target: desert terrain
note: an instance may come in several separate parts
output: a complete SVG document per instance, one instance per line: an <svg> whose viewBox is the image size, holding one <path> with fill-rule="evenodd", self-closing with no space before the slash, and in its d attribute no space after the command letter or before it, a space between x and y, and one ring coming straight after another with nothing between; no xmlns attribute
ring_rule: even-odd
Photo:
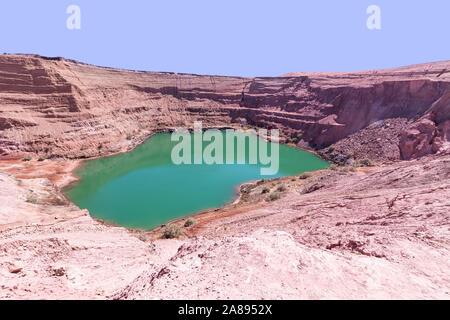
<svg viewBox="0 0 450 320"><path fill-rule="evenodd" d="M292 73L278 77L247 78L133 71L93 66L71 60L19 54L0 56L0 299L385 299L450 299L450 61L424 64L393 69L345 73ZM333 164L332 168L304 175L245 183L240 188L240 199L233 204L194 215L197 224L188 228L182 227L187 218L171 222L183 228L183 235L176 239L161 239L161 228L146 231L130 230L95 220L64 197L61 189L77 179L73 173L82 160L130 151L153 134L187 126L199 120L208 126L280 128L283 143L312 151ZM263 189L279 193L279 198L269 202Z"/></svg>

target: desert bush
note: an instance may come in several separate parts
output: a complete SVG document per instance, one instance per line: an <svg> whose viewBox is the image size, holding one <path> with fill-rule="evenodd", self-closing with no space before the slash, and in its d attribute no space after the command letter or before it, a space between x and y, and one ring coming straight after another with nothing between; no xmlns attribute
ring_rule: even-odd
<svg viewBox="0 0 450 320"><path fill-rule="evenodd" d="M280 185L277 189L277 191L282 192L286 191L286 187L283 183L283 185Z"/></svg>
<svg viewBox="0 0 450 320"><path fill-rule="evenodd" d="M25 156L23 159L23 161L31 161L32 160L31 156Z"/></svg>
<svg viewBox="0 0 450 320"><path fill-rule="evenodd" d="M163 228L162 233L162 238L167 239L171 239L180 237L182 234L183 233L181 228L178 225L172 224Z"/></svg>
<svg viewBox="0 0 450 320"><path fill-rule="evenodd" d="M185 221L184 226L185 228L186 226L186 228L194 225L198 222L194 219L190 218L189 219Z"/></svg>
<svg viewBox="0 0 450 320"><path fill-rule="evenodd" d="M262 189L261 193L264 194L269 193L270 192L270 188L266 187Z"/></svg>
<svg viewBox="0 0 450 320"><path fill-rule="evenodd" d="M312 176L312 174L308 173L304 173L300 175L299 178L303 180L308 178Z"/></svg>
<svg viewBox="0 0 450 320"><path fill-rule="evenodd" d="M273 201L277 200L281 198L281 194L279 192L275 192L271 194L265 199L268 201Z"/></svg>
<svg viewBox="0 0 450 320"><path fill-rule="evenodd" d="M132 135L127 135L126 139L129 140L133 139L132 138Z"/></svg>
<svg viewBox="0 0 450 320"><path fill-rule="evenodd" d="M365 158L366 159L361 159L360 158L359 163L361 166L370 167L368 166L373 166L373 162L369 159Z"/></svg>
<svg viewBox="0 0 450 320"><path fill-rule="evenodd" d="M40 162L44 161L46 159L43 157L39 157L38 160Z"/></svg>

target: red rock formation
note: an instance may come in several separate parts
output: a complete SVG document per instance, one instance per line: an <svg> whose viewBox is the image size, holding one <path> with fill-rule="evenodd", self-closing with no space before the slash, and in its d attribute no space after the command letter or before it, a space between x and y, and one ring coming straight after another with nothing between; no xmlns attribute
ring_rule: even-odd
<svg viewBox="0 0 450 320"><path fill-rule="evenodd" d="M437 100L429 109L426 114L408 128L402 134L400 142L400 147L402 151L402 158L405 159L417 158L430 153L444 153L449 152L450 148L450 92L448 92Z"/></svg>
<svg viewBox="0 0 450 320"><path fill-rule="evenodd" d="M294 179L290 177L247 184L238 203L196 215L197 225L185 230L183 239L148 241L161 232L139 233L101 224L63 198L59 189L74 179L70 174L79 161L60 160L0 161L0 298L29 298L202 299L316 299L320 298L445 299L449 297L449 260L450 155L432 155L409 161L399 161L369 168L326 170ZM22 156L26 152L48 157L90 157L125 150L160 128L191 124L196 119L212 125L246 124L280 128L285 135L297 136L302 133L300 144L320 148L329 144L342 155L353 153L356 158L365 157L380 159L418 158L431 153L447 154L450 149L449 62L370 72L291 74L276 78L244 78L130 71L96 67L64 59L24 55L2 55L0 59L0 155L4 157ZM262 189L278 189L277 183L284 186L280 201L266 202Z"/></svg>
<svg viewBox="0 0 450 320"><path fill-rule="evenodd" d="M64 156L74 158L94 156L126 149L146 131L169 126L190 125L195 120L201 120L208 124L222 125L245 120L250 124L262 127L278 127L284 134L297 137L301 132L304 145L319 148L332 144L367 127L376 122L391 119L405 119L410 125L406 127L398 144L399 152L385 151L391 156L397 154L405 159L448 150L449 140L448 130L450 78L450 62L426 64L390 70L349 73L295 73L280 77L248 78L192 75L188 74L144 72L97 67L61 58L47 58L31 55L1 55L0 60L0 156L18 156L25 152L37 153L46 157ZM378 146L369 144L372 149Z"/></svg>

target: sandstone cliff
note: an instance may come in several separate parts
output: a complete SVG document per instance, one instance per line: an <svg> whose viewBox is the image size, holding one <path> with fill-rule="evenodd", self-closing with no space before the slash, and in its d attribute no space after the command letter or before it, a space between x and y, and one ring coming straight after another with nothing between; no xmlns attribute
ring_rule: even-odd
<svg viewBox="0 0 450 320"><path fill-rule="evenodd" d="M166 127L189 125L195 120L203 120L206 124L221 125L242 121L259 127L280 128L286 137L302 137L297 143L303 146L321 149L373 125L383 126L390 122L390 139L394 141L392 148L385 149L377 144L377 139L387 137L370 135L360 153L361 139L355 139L352 144L357 154L371 152L374 159L409 159L432 153L449 152L449 132L450 62L426 64L396 69L350 73L294 73L279 77L246 78L132 71L97 67L61 58L47 58L31 55L1 55L0 62L0 155L4 157L19 157L26 153L36 153L45 158L62 157L81 158L126 150L136 140L142 139L146 132Z"/></svg>

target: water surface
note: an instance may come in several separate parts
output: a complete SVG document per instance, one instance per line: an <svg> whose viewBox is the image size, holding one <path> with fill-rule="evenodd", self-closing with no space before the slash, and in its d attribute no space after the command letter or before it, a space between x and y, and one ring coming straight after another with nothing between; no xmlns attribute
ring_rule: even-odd
<svg viewBox="0 0 450 320"><path fill-rule="evenodd" d="M87 161L75 173L81 180L64 191L67 196L82 209L88 209L92 216L109 222L132 228L150 229L175 218L186 216L205 209L219 207L231 202L235 196L235 187L244 182L264 178L282 177L325 168L328 164L313 154L283 145L279 145L280 165L278 174L274 176L261 176L260 172L261 164L205 165L174 165L171 160L171 151L176 142L171 142L170 134L156 134L129 153Z"/></svg>

